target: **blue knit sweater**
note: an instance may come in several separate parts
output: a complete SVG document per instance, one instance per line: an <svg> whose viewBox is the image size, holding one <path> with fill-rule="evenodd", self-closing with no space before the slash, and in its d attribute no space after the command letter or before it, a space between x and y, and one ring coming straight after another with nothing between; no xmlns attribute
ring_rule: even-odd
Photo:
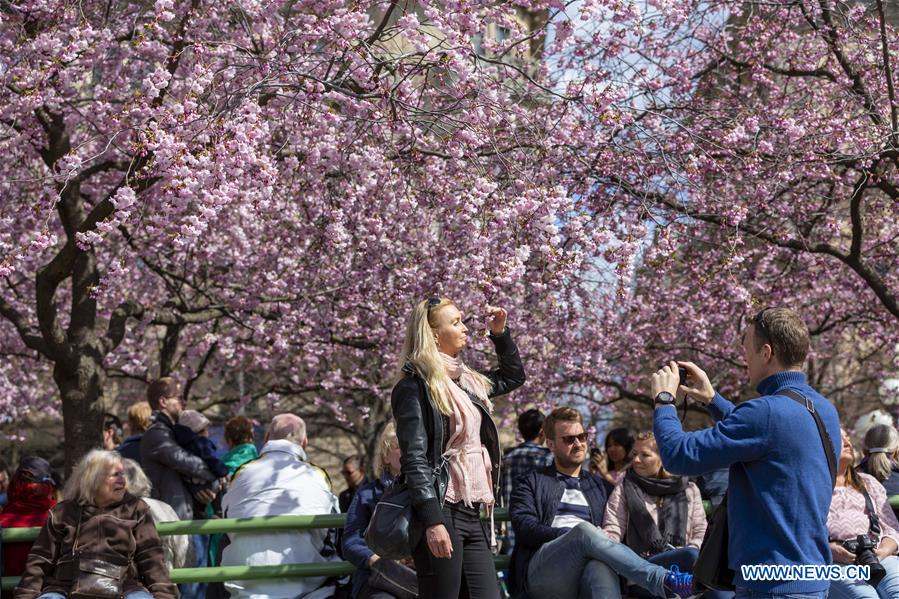
<svg viewBox="0 0 899 599"><path fill-rule="evenodd" d="M690 433L684 432L674 406L659 406L654 411L654 430L664 467L674 474L697 475L712 469L729 466L728 516L729 526L728 564L736 571L735 585L757 591L779 593L801 593L829 589L828 581L749 581L742 578L740 566L756 564L832 564L826 522L832 495L831 479L826 457L814 419L804 405L777 393L789 388L812 400L828 432L836 456L840 456L841 442L839 417L833 405L809 386L803 373L787 370L766 378L756 387L761 396L736 406L717 394L709 407L717 422L714 427Z"/></svg>

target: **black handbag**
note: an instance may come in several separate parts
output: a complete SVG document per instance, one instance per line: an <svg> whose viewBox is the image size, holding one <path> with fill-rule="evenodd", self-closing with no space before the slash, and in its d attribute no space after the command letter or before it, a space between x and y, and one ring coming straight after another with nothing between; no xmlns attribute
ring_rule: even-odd
<svg viewBox="0 0 899 599"><path fill-rule="evenodd" d="M387 592L396 599L418 599L418 586L416 572L410 568L393 560L381 558L371 566L371 573L368 580L368 584L371 590Z"/></svg>
<svg viewBox="0 0 899 599"><path fill-rule="evenodd" d="M697 559L693 566L694 591L705 589L728 591L734 589L734 571L728 567L728 529L727 506L727 493L711 517L705 533Z"/></svg>
<svg viewBox="0 0 899 599"><path fill-rule="evenodd" d="M727 493L710 519L698 556L693 568L694 591L698 592L705 589L727 591L735 590L734 582L735 572L728 566L728 540ZM833 488L836 482L837 461L829 435L811 401L793 390L784 390L782 394L805 406L815 420L828 463Z"/></svg>
<svg viewBox="0 0 899 599"><path fill-rule="evenodd" d="M127 567L122 565L116 565L100 559L84 558L78 558L76 575L68 597L75 599L120 599L123 595L123 586Z"/></svg>
<svg viewBox="0 0 899 599"><path fill-rule="evenodd" d="M366 544L372 551L382 558L397 560L410 556L420 540L422 532L420 528L415 522L411 502L411 494L404 483L395 480L384 492L376 506L364 534Z"/></svg>

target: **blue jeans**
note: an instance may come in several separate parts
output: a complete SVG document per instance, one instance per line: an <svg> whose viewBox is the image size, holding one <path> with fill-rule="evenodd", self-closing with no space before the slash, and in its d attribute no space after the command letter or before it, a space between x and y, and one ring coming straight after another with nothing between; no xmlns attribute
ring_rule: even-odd
<svg viewBox="0 0 899 599"><path fill-rule="evenodd" d="M828 599L828 590L807 593L787 593L789 594L755 591L742 587L737 587L734 599Z"/></svg>
<svg viewBox="0 0 899 599"><path fill-rule="evenodd" d="M880 561L887 573L876 588L863 581L854 581L844 580L831 582L830 593L829 597L833 599L883 599L899 597L899 557L891 556Z"/></svg>
<svg viewBox="0 0 899 599"><path fill-rule="evenodd" d="M150 593L142 591L136 591L124 595L123 599L153 599L153 597ZM66 594L50 592L39 595L37 599L66 599Z"/></svg>
<svg viewBox="0 0 899 599"><path fill-rule="evenodd" d="M209 566L209 553L210 535L190 535L191 543L196 554L196 562L195 567L200 568ZM207 583L183 583L179 586L181 599L205 599Z"/></svg>
<svg viewBox="0 0 899 599"><path fill-rule="evenodd" d="M560 537L542 546L533 556L528 567L527 592L529 596L544 599L621 599L619 575L648 590L656 597L666 597L663 586L667 570L643 559L626 546L610 540L601 530L589 523L585 522L576 526Z"/></svg>

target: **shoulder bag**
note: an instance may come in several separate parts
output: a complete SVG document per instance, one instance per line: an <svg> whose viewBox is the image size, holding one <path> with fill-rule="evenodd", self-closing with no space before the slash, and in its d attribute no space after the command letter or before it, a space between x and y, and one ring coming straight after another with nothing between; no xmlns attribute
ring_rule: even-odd
<svg viewBox="0 0 899 599"><path fill-rule="evenodd" d="M120 599L123 595L124 582L130 563L126 565L117 565L92 556L84 556L78 548L78 539L82 518L83 508L79 507L79 518L73 545L73 556L76 562L76 570L71 590L67 595L70 599Z"/></svg>

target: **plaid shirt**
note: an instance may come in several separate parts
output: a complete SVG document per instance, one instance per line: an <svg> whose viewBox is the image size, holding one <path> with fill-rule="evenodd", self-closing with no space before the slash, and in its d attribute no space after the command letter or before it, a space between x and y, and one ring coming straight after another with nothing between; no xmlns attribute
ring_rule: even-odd
<svg viewBox="0 0 899 599"><path fill-rule="evenodd" d="M511 494L513 489L520 479L534 471L549 466L553 463L553 456L548 448L530 441L525 441L510 451L503 457L501 478L502 506L508 507ZM510 554L514 545L514 535L511 527L506 525L502 550L502 554Z"/></svg>
<svg viewBox="0 0 899 599"><path fill-rule="evenodd" d="M507 453L503 458L501 481L502 497L502 505L508 507L512 490L519 479L534 471L553 464L553 455L548 448L530 441L526 441Z"/></svg>

